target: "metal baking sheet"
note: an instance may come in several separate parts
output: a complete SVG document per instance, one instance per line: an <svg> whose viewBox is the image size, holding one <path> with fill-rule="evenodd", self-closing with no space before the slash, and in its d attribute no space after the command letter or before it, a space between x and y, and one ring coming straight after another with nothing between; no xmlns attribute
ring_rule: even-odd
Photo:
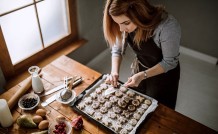
<svg viewBox="0 0 218 134"><path fill-rule="evenodd" d="M157 100L153 99L153 98L146 95L142 94L131 88L126 89L131 92L131 91L134 92L135 96L131 97L130 96L131 100L136 99L136 96L140 96L145 98L144 99L136 109L134 112L130 112L131 114L132 115L138 112L140 108L142 111L142 105L144 105L144 100L149 100L152 102L151 103L146 110L145 108L142 114L140 114L140 119L137 119L137 125L131 125L129 121L135 117L132 116L128 118L127 119L126 117L121 115L121 113L116 115L117 118L113 119L109 117L108 116L109 113L113 112L113 107L115 107L119 104L115 103L113 103L111 108L104 114L100 113L100 108L105 104L100 104L99 108L95 109L92 108L93 101L94 102L98 102L98 97L100 97L105 93L103 92L111 86L109 85L108 84L106 89L102 89L101 93L97 94L98 95L97 99L92 99L92 100L91 104L85 104L85 107L81 109L79 106L81 103L85 103L84 101L88 99L86 98L90 98L90 94L95 93L96 93L96 90L101 87L105 80L106 76L104 75L103 75L99 78L87 88L76 98L75 102L71 103L71 107L79 113L90 119L98 124L102 127L107 129L108 130L112 133L116 134L120 134L121 133L121 129L126 129L126 128L128 125L130 129L132 127L132 129L131 130L127 130L128 134L135 134L137 129L141 123L145 120L149 113L153 112L156 108L157 108L158 104ZM122 124L119 124L117 119L119 115L120 118L120 116L125 117L128 121ZM102 119L98 120L94 118L96 117L94 115L98 113L99 113L103 114ZM112 127L114 123L117 123L122 126L116 131L113 127ZM103 122L103 118L108 120L109 120L109 125L105 125ZM127 91L122 93L124 94L123 95L127 96ZM89 112L94 110L94 114L90 114ZM122 82L119 81L119 84L122 85ZM106 101L110 101L109 97ZM111 97L116 95L113 94Z"/></svg>

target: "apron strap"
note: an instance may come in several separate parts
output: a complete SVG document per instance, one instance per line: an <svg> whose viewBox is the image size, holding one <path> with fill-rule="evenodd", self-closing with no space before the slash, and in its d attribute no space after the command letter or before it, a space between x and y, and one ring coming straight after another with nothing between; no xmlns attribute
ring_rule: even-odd
<svg viewBox="0 0 218 134"><path fill-rule="evenodd" d="M131 75L133 75L139 72L139 64L143 67L144 67L146 71L149 67L148 67L143 64L138 60L137 56L136 56L133 61L130 68L131 68Z"/></svg>

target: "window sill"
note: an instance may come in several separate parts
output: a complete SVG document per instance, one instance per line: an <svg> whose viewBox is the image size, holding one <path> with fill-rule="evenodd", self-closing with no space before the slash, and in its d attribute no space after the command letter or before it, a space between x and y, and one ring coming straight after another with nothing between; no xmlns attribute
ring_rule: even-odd
<svg viewBox="0 0 218 134"><path fill-rule="evenodd" d="M73 42L65 47L55 52L54 53L43 60L37 63L36 66L39 66L41 68L45 66L54 60L63 55L67 55L76 50L82 46L87 42L85 39L80 39L77 41ZM21 73L12 79L7 82L5 86L5 90L7 90L11 88L19 83L28 77L29 77L30 74L26 71L22 73Z"/></svg>

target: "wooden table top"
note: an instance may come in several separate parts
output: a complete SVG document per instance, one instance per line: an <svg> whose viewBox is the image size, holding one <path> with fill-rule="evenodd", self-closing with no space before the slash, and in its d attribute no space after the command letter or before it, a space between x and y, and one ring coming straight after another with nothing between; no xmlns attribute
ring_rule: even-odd
<svg viewBox="0 0 218 134"><path fill-rule="evenodd" d="M189 118L161 104L159 104L156 110L144 121L139 130L139 134L213 134L217 133L217 132ZM75 86L75 91L78 96L81 92L85 89L97 79L101 76L101 74L83 65L72 59L65 56L62 56L57 59L43 68L42 71L42 78L45 90L48 90L62 84L64 76L71 76L75 75L82 76L84 79L82 83L76 87ZM48 111L47 112L46 116L49 122L53 122L55 118L59 115L63 115L68 119L66 120L71 120L78 116L78 115L70 106L62 104L56 101L54 101L44 108ZM72 134L81 134L79 133L88 134L104 134L109 132L101 127L84 117L83 118L84 123L84 127L81 131L73 130ZM21 128L15 123L2 133L12 134L25 134L38 131L38 129L29 129ZM13 116L14 121L22 114L31 114L35 113L36 109L31 111L25 111L21 110L18 106L15 106L11 112ZM0 97L5 99L9 100L17 90L21 87L24 81L5 92ZM44 101L52 95L47 95L49 96L41 97L41 102ZM32 89L29 89L30 93ZM42 108L39 105L38 108ZM1 128L0 131L1 134Z"/></svg>

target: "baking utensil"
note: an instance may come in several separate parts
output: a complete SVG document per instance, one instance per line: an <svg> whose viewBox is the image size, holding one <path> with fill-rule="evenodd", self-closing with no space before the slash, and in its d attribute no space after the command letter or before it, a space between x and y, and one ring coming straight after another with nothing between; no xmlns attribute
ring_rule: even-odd
<svg viewBox="0 0 218 134"><path fill-rule="evenodd" d="M63 89L65 90L61 91L60 96L63 101L67 101L72 95L72 94L71 90L67 89Z"/></svg>
<svg viewBox="0 0 218 134"><path fill-rule="evenodd" d="M60 93L60 97L63 101L67 101L72 95L72 93L70 89L68 88L72 88L73 83L71 81L69 87L68 86L68 82L66 78L64 80L64 86L65 84L64 91L63 89ZM74 81L75 76L74 78L73 76L72 81Z"/></svg>
<svg viewBox="0 0 218 134"><path fill-rule="evenodd" d="M64 88L66 86L63 84L61 85L60 85L52 89L51 89L43 94L39 95L41 97L49 95L55 92ZM71 89L77 85L79 81L80 83L82 81L82 77L80 76L81 77L76 77L74 78L76 79L72 80L73 77L68 77L67 80L70 81L71 80L72 85L70 89Z"/></svg>
<svg viewBox="0 0 218 134"><path fill-rule="evenodd" d="M116 88L112 87L110 87L104 92L104 96L106 96L113 93L117 91Z"/></svg>
<svg viewBox="0 0 218 134"><path fill-rule="evenodd" d="M43 94L39 96L41 97L49 95L59 90L63 89L65 85L63 84L61 85L60 85L52 89L51 89Z"/></svg>
<svg viewBox="0 0 218 134"><path fill-rule="evenodd" d="M24 83L22 87L20 87L20 88L10 99L8 102L8 105L11 110L15 105L15 103L16 105L18 101L21 96L24 95L31 86L31 77L30 77L26 79L25 84Z"/></svg>
<svg viewBox="0 0 218 134"><path fill-rule="evenodd" d="M56 94L55 94L50 97L45 101L40 104L44 107L51 103L52 102L56 99ZM59 92L60 92L60 91L59 90Z"/></svg>
<svg viewBox="0 0 218 134"><path fill-rule="evenodd" d="M72 93L71 94L70 98L66 99L62 99L61 96L61 94L62 92L57 93L56 96L56 100L61 103L64 104L68 104L72 102L72 100L73 102L76 96L76 92L74 90L70 90L68 91Z"/></svg>
<svg viewBox="0 0 218 134"><path fill-rule="evenodd" d="M44 107L51 103L52 102L56 100L56 94L60 94L61 91L58 91L57 93L53 95L45 101L40 104ZM73 88L82 82L83 78L81 76L80 78L76 80L73 84L72 88ZM64 85L64 84L63 83L63 85Z"/></svg>

